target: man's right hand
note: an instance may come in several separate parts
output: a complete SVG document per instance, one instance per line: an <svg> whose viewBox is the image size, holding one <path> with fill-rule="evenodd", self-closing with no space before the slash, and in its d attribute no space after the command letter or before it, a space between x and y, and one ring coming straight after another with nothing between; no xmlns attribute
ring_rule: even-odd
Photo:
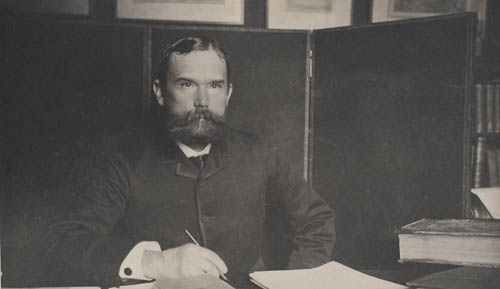
<svg viewBox="0 0 500 289"><path fill-rule="evenodd" d="M145 277L152 278L157 280L167 278L176 278L200 275L203 274L211 274L217 277L221 274L225 274L228 270L226 265L222 259L217 254L210 250L193 244L186 244L181 246L161 251L145 251L142 260L142 266Z"/></svg>

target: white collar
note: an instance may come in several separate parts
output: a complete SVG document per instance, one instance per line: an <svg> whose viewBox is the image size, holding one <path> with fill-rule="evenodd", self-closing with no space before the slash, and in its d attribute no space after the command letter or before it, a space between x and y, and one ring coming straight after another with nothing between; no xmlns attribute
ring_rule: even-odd
<svg viewBox="0 0 500 289"><path fill-rule="evenodd" d="M199 151L194 150L188 146L182 143L183 142L176 141L179 147L188 158L191 157L195 157L204 155L209 154L211 147L211 143L207 144L203 150Z"/></svg>

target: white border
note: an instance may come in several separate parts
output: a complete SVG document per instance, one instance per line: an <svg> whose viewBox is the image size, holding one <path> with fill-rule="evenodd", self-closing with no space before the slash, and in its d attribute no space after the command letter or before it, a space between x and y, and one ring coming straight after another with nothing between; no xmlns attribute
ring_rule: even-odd
<svg viewBox="0 0 500 289"><path fill-rule="evenodd" d="M85 15L89 15L89 0L22 0L24 1L16 0L0 0L0 8L7 9L12 9L17 12L31 13L50 14L64 14Z"/></svg>
<svg viewBox="0 0 500 289"><path fill-rule="evenodd" d="M267 9L267 22L268 28L277 29L305 29L309 30L343 26L349 26L351 23L351 0L332 0L333 11L318 12L308 11L301 12L297 11L287 11L286 4L287 0L268 0Z"/></svg>
<svg viewBox="0 0 500 289"><path fill-rule="evenodd" d="M406 13L402 12L398 13L393 13L393 15L389 17L390 4L391 6L394 0L373 0L372 5L372 22L393 21L408 18L412 18L429 16L440 15L435 13ZM467 0L467 5L466 11L478 12L478 17L479 21L484 21L486 12L486 0ZM475 11L473 2L477 2L480 11ZM443 14L448 14L446 13L440 13Z"/></svg>
<svg viewBox="0 0 500 289"><path fill-rule="evenodd" d="M151 3L137 2L133 0L116 0L116 14L117 18L135 19L160 20L179 21L200 22L217 23L239 25L244 24L244 0L226 0L224 4L205 4L177 3L173 2L169 3L160 3L152 1Z"/></svg>

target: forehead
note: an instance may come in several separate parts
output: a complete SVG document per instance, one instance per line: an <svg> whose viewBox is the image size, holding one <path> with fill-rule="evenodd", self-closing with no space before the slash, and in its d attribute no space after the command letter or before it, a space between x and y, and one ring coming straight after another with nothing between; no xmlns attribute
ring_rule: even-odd
<svg viewBox="0 0 500 289"><path fill-rule="evenodd" d="M187 54L178 54L174 53L170 56L168 72L169 76L176 77L174 78L183 77L195 78L200 77L210 77L224 79L226 78L226 61L218 55L214 50L210 49L211 50L193 51Z"/></svg>

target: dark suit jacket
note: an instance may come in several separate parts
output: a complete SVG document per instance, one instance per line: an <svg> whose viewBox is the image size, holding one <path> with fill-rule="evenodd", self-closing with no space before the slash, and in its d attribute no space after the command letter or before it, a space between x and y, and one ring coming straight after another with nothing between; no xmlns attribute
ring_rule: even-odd
<svg viewBox="0 0 500 289"><path fill-rule="evenodd" d="M144 143L140 150L106 156L95 167L87 189L79 195L71 212L63 219L51 227L45 241L48 253L59 267L58 275L77 280L80 275L91 284L116 286L119 281L118 272L121 262L137 242L148 240L158 241L163 250L191 242L183 230L188 229L203 245L217 253L226 263L230 271L247 272L255 263L260 255L266 204L280 203L289 216L295 231L294 243L296 247L292 252L289 263L290 268L312 267L330 260L335 240L333 211L316 193L308 189L301 177L292 174L287 162L281 159L275 151L264 144L254 135L228 129L222 141L214 143L202 171L189 161L175 143L167 140L157 141L151 144Z"/></svg>

